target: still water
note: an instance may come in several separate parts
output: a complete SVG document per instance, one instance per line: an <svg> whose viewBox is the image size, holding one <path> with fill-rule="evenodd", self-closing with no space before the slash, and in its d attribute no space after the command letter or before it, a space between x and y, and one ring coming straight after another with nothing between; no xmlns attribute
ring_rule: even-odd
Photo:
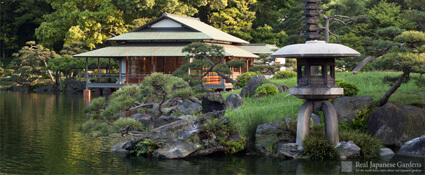
<svg viewBox="0 0 425 175"><path fill-rule="evenodd" d="M78 132L78 127L87 120L83 112L85 104L81 94L44 94L9 92L0 91L0 174L6 173L21 174L149 174L318 174L341 174L341 161L328 161L282 160L271 158L241 155L237 156L219 156L204 158L196 158L180 160L169 160L137 158L122 158L111 153L107 139L89 137ZM379 162L386 162L383 160L375 160Z"/></svg>

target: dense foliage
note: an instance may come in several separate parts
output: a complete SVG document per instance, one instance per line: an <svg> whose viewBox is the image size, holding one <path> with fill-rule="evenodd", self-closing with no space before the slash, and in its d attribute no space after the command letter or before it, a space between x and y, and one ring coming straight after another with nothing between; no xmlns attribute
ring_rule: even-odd
<svg viewBox="0 0 425 175"><path fill-rule="evenodd" d="M279 93L279 92L275 86L275 85L269 83L265 83L267 84L264 84L258 87L255 92L257 96L257 94L260 96L275 95Z"/></svg>
<svg viewBox="0 0 425 175"><path fill-rule="evenodd" d="M246 143L245 138L238 135L237 128L234 121L229 121L225 124L225 120L229 120L228 118L224 118L220 120L216 118L214 119L208 120L206 124L202 127L203 132L207 138L203 140L203 148L205 149L219 146L223 147L226 153L232 154L240 151L244 149Z"/></svg>
<svg viewBox="0 0 425 175"><path fill-rule="evenodd" d="M359 92L360 91L354 83L352 83L342 80L338 79L335 81L335 85L339 87L344 89L343 97L344 96L348 96L352 97L357 95Z"/></svg>
<svg viewBox="0 0 425 175"><path fill-rule="evenodd" d="M125 119L120 118L121 114L130 111L134 111L143 112L150 115L150 122L149 129L153 129L156 120L165 113L164 112L163 108L173 100L185 100L193 95L192 89L188 88L189 84L182 79L172 76L167 76L161 73L154 73L146 78L140 85L126 86L115 92L107 100L103 97L95 98L86 109L92 121L82 125L83 131L91 132L91 128L96 128L97 125L103 125L103 134L108 134L112 132L117 132L121 129L125 128L128 132L134 130L143 131L147 128L143 128L138 121L131 119Z"/></svg>
<svg viewBox="0 0 425 175"><path fill-rule="evenodd" d="M339 153L338 152L335 148L336 145L329 144L327 141L324 129L324 127L320 125L318 126L313 126L310 131L309 135L304 139L304 151L307 155L309 158L314 159L335 159L339 157Z"/></svg>
<svg viewBox="0 0 425 175"><path fill-rule="evenodd" d="M244 87L246 83L248 83L251 78L258 74L259 73L253 72L247 72L245 73L244 73L240 75L236 78L236 83L234 85L236 89L238 89Z"/></svg>

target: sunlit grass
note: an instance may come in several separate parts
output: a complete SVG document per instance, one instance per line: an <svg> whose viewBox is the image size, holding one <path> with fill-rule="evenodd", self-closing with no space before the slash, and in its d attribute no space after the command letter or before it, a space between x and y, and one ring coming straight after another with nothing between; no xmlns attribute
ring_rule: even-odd
<svg viewBox="0 0 425 175"><path fill-rule="evenodd" d="M289 92L287 91L278 95L259 98L244 98L245 102L241 108L234 110L227 110L225 115L231 118L238 123L241 132L248 137L254 138L256 127L261 124L275 121L290 117L295 118L297 117L298 111L303 102L302 100L292 96L287 96ZM374 101L377 102L391 86L382 83L383 77L387 75L397 76L402 74L399 72L361 72L355 75L350 72L336 72L336 78L356 84L360 91L357 96L372 96ZM391 96L390 101L397 104L408 105L415 103L421 103L425 102L425 90L423 87L419 87L411 80L408 84L402 84L400 88ZM291 79L277 80L270 80L276 84L284 84L290 87L296 86L296 78L289 78ZM223 97L225 98L232 93L240 94L240 89L224 94Z"/></svg>

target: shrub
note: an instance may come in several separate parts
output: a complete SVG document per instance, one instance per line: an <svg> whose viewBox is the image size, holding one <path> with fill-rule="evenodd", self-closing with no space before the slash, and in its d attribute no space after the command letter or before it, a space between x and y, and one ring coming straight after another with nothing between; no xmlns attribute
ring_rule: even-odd
<svg viewBox="0 0 425 175"><path fill-rule="evenodd" d="M352 96L350 97L356 96L359 92L359 90L355 84L351 83L341 80L336 80L335 83L335 85L339 87L344 89L344 93L343 96Z"/></svg>
<svg viewBox="0 0 425 175"><path fill-rule="evenodd" d="M235 122L230 121L226 124L223 124L223 122L218 124L219 119L215 118L217 119L208 120L207 123L201 128L203 129L206 137L203 141L203 147L205 148L209 148L217 146L222 146L225 148L225 152L228 153L232 154L240 151L244 149L245 147L246 142L244 141L247 140L243 137L239 138L234 136L238 134L237 129L235 125Z"/></svg>
<svg viewBox="0 0 425 175"><path fill-rule="evenodd" d="M276 72L276 73L274 77L277 79L287 79L292 78L297 76L297 73L292 71L280 71Z"/></svg>
<svg viewBox="0 0 425 175"><path fill-rule="evenodd" d="M84 133L88 133L94 130L94 128L96 124L97 123L93 120L89 120L87 121L83 124L80 126L79 131L83 132Z"/></svg>
<svg viewBox="0 0 425 175"><path fill-rule="evenodd" d="M235 85L236 89L238 89L244 87L247 82L254 76L258 74L259 73L253 72L248 72L244 73L240 75L236 78L236 82Z"/></svg>
<svg viewBox="0 0 425 175"><path fill-rule="evenodd" d="M113 122L114 127L114 131L117 132L122 128L125 128L130 131L139 130L143 130L142 124L138 121L132 118L119 118L119 119Z"/></svg>
<svg viewBox="0 0 425 175"><path fill-rule="evenodd" d="M107 120L112 120L112 121L118 118L118 113L119 115L120 111L124 111L140 99L141 99L141 95L140 91L141 91L140 85L130 85L132 86L127 86L123 87L118 91L114 92L110 97L109 103L105 108L105 109L101 111L100 116Z"/></svg>
<svg viewBox="0 0 425 175"><path fill-rule="evenodd" d="M262 85L256 89L256 94L261 95L259 96L275 95L279 93L277 89L273 84L269 84L267 83Z"/></svg>
<svg viewBox="0 0 425 175"><path fill-rule="evenodd" d="M339 157L339 153L338 152L335 148L336 145L329 144L326 139L326 135L325 134L323 125L319 125L317 126L313 126L311 129L310 133L304 140L304 152L312 159L334 159Z"/></svg>
<svg viewBox="0 0 425 175"><path fill-rule="evenodd" d="M354 119L350 122L341 124L342 128L347 129L353 130L357 132L367 132L368 127L367 129L370 113L371 112L367 109L363 109L365 110L358 110L358 113Z"/></svg>
<svg viewBox="0 0 425 175"><path fill-rule="evenodd" d="M129 152L132 153L136 153L137 156L144 155L146 155L151 156L151 155L155 150L159 148L159 144L158 144L153 141L149 139L146 139L141 141L135 146L135 148Z"/></svg>
<svg viewBox="0 0 425 175"><path fill-rule="evenodd" d="M367 134L358 132L351 130L340 130L339 134L341 142L342 141L353 141L357 146L361 147L360 154L362 158L375 158L379 156L380 149L382 146L381 142L377 139Z"/></svg>
<svg viewBox="0 0 425 175"><path fill-rule="evenodd" d="M85 110L85 112L97 112L102 109L103 109L105 104L106 98L104 97L97 97L99 98L94 98L89 105Z"/></svg>

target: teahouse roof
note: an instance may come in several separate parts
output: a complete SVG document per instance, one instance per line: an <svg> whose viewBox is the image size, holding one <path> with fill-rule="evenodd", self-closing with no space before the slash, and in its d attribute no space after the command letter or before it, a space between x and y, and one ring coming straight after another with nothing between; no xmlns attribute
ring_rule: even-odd
<svg viewBox="0 0 425 175"><path fill-rule="evenodd" d="M255 44L243 44L241 47L241 48L250 52L258 55L261 54L266 54L270 55L270 54L274 53L275 50L279 49L276 45L272 44L257 43Z"/></svg>
<svg viewBox="0 0 425 175"><path fill-rule="evenodd" d="M121 44L107 47L75 55L73 57L103 57L107 58L122 57L148 57L155 56L153 57L180 56L184 56L188 53L182 53L182 49L190 43L124 43L126 44ZM216 44L224 47L225 56L236 57L255 58L259 56L257 56L237 46L231 45L224 45Z"/></svg>
<svg viewBox="0 0 425 175"><path fill-rule="evenodd" d="M246 44L250 43L246 41L226 33L209 25L202 22L196 18L188 17L177 15L165 13L162 16L130 32L108 39L110 41L151 41L151 42L167 40L167 41L178 40L190 41L203 40L214 40L220 42L228 42L238 44ZM153 27L153 26L161 24L160 22L166 23L168 19L171 20L171 23L176 23L180 25L172 24L172 28L163 26L159 27Z"/></svg>

